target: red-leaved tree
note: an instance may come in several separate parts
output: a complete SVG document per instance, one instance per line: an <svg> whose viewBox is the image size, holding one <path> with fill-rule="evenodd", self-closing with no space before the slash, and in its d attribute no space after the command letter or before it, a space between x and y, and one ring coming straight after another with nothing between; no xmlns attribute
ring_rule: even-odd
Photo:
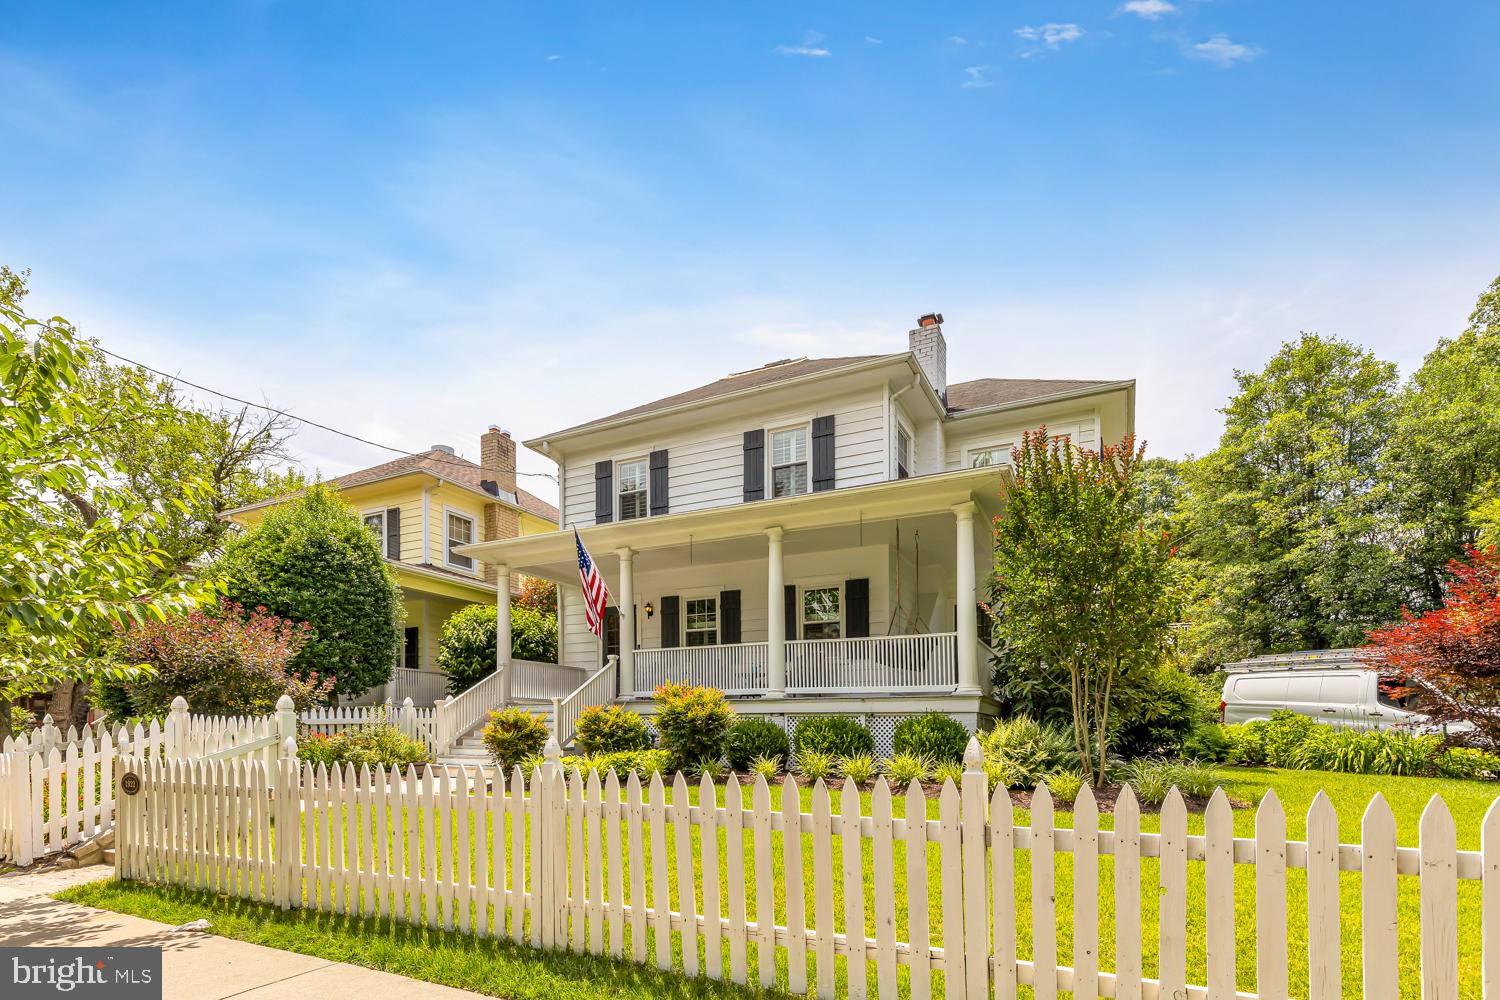
<svg viewBox="0 0 1500 1000"><path fill-rule="evenodd" d="M1442 607L1420 616L1405 612L1403 623L1371 632L1366 650L1371 664L1408 677L1408 683L1423 691L1423 711L1438 722L1472 722L1479 740L1500 746L1500 554L1493 548L1482 550L1468 548L1465 560L1453 560L1447 565L1448 581Z"/></svg>

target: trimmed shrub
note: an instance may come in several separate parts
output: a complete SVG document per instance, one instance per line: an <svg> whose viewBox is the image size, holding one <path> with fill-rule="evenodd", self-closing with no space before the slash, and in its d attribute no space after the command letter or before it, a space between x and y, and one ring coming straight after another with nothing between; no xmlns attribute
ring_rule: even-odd
<svg viewBox="0 0 1500 1000"><path fill-rule="evenodd" d="M541 753L549 734L546 716L533 714L519 707L511 707L491 712L482 732L482 739L492 758L499 764L508 769Z"/></svg>
<svg viewBox="0 0 1500 1000"><path fill-rule="evenodd" d="M449 693L458 694L495 670L497 655L498 611L495 606L475 604L462 608L443 623L439 635L438 666L449 675ZM540 662L555 663L557 658L557 624L555 615L520 605L513 605L511 611L512 636L511 653L512 657Z"/></svg>
<svg viewBox="0 0 1500 1000"><path fill-rule="evenodd" d="M374 724L365 726L345 728L332 735L310 733L299 740L298 757L302 761L330 766L343 765L395 768L404 768L412 764L431 763L432 756L424 743L406 735L397 727L386 724Z"/></svg>
<svg viewBox="0 0 1500 1000"><path fill-rule="evenodd" d="M933 712L921 716L905 719L897 725L894 733L893 746L894 753L910 753L924 756L933 761L961 761L971 735L967 728L952 718L939 712Z"/></svg>
<svg viewBox="0 0 1500 1000"><path fill-rule="evenodd" d="M756 758L765 758L777 762L778 767L784 767L790 755L790 741L783 727L773 721L757 718L739 718L730 728L727 739L726 756L731 767L739 771L747 770Z"/></svg>
<svg viewBox="0 0 1500 1000"><path fill-rule="evenodd" d="M1500 774L1500 757L1482 750L1462 747L1445 748L1438 734L1415 734L1401 730L1360 730L1323 725L1310 718L1287 711L1277 711L1270 720L1222 727L1229 748L1228 760L1234 764L1349 773L1404 776L1440 776L1484 780Z"/></svg>
<svg viewBox="0 0 1500 1000"><path fill-rule="evenodd" d="M585 756L645 750L650 747L650 737L645 723L639 714L617 705L589 706L581 711L576 725L575 742L580 753Z"/></svg>
<svg viewBox="0 0 1500 1000"><path fill-rule="evenodd" d="M808 750L822 753L838 758L874 754L874 739L868 728L854 718L845 716L827 716L806 719L796 726L794 737L794 746L797 756Z"/></svg>
<svg viewBox="0 0 1500 1000"><path fill-rule="evenodd" d="M401 588L383 557L381 545L356 512L325 485L312 485L300 497L272 507L259 524L230 538L213 571L225 580L227 597L247 608L262 607L286 620L308 623L311 631L291 667L302 677L314 672L334 678L339 694L359 694L390 679L400 643L403 604Z"/></svg>
<svg viewBox="0 0 1500 1000"><path fill-rule="evenodd" d="M671 755L674 769L684 770L706 760L717 762L724 757L729 732L734 720L734 714L723 693L717 689L674 682L657 686L655 693L656 712L654 720L659 736L659 746Z"/></svg>

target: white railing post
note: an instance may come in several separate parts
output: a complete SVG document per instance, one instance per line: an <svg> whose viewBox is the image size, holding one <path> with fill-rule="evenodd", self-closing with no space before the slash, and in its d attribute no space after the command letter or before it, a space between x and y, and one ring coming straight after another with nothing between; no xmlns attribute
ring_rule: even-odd
<svg viewBox="0 0 1500 1000"><path fill-rule="evenodd" d="M447 709L449 704L454 700L451 695L444 699L437 699L434 703L434 755L446 754L450 748L451 732L451 722Z"/></svg>
<svg viewBox="0 0 1500 1000"><path fill-rule="evenodd" d="M412 698L408 696L403 701L400 709L398 725L402 733L410 737L417 738L416 711Z"/></svg>
<svg viewBox="0 0 1500 1000"><path fill-rule="evenodd" d="M168 758L182 759L188 756L190 745L190 713L187 701L180 695L172 700L168 719L169 733L166 741Z"/></svg>
<svg viewBox="0 0 1500 1000"><path fill-rule="evenodd" d="M561 744L562 740L561 732L559 727L561 718L561 697L554 696L550 699L551 703L551 724L552 738L556 740Z"/></svg>
<svg viewBox="0 0 1500 1000"><path fill-rule="evenodd" d="M45 714L39 731L40 739L40 751L44 758L60 743L61 737L60 730L55 726L53 718L50 714Z"/></svg>
<svg viewBox="0 0 1500 1000"><path fill-rule="evenodd" d="M284 746L287 741L291 740L292 756L296 756L296 738L297 714L294 702L289 695L283 694L276 703L276 711L277 733L280 743Z"/></svg>

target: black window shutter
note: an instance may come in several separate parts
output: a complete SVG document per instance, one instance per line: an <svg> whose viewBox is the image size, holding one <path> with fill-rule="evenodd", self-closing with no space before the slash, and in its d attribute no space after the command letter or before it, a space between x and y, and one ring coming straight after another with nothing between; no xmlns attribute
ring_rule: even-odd
<svg viewBox="0 0 1500 1000"><path fill-rule="evenodd" d="M720 592L719 603L719 628L721 644L735 644L741 642L741 592L737 590L728 590Z"/></svg>
<svg viewBox="0 0 1500 1000"><path fill-rule="evenodd" d="M835 487L834 436L835 418L831 414L814 418L812 425L812 491L830 490Z"/></svg>
<svg viewBox="0 0 1500 1000"><path fill-rule="evenodd" d="M613 491L613 462L605 460L596 463L595 472L595 524L612 523L614 502Z"/></svg>
<svg viewBox="0 0 1500 1000"><path fill-rule="evenodd" d="M674 648L680 646L680 601L678 596L664 596L660 599L661 633L660 643L662 648Z"/></svg>
<svg viewBox="0 0 1500 1000"><path fill-rule="evenodd" d="M797 628L798 617L797 612L797 590L795 585L787 584L784 588L784 604L785 638L790 639L798 639Z"/></svg>
<svg viewBox="0 0 1500 1000"><path fill-rule="evenodd" d="M399 560L401 556L401 511L399 507L392 507L387 509L386 516L386 556L393 560Z"/></svg>
<svg viewBox="0 0 1500 1000"><path fill-rule="evenodd" d="M649 491L651 516L665 515L669 512L668 453L665 449L651 452L649 460L650 474Z"/></svg>
<svg viewBox="0 0 1500 1000"><path fill-rule="evenodd" d="M845 606L845 636L849 638L864 638L870 635L870 616L869 579L846 579L844 588Z"/></svg>
<svg viewBox="0 0 1500 1000"><path fill-rule="evenodd" d="M762 500L765 494L765 468L764 457L765 433L763 428L744 432L743 447L743 500L747 502Z"/></svg>

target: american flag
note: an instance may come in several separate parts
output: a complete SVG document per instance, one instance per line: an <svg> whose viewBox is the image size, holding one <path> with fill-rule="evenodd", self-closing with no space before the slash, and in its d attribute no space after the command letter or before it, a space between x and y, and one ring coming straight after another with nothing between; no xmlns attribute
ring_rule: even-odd
<svg viewBox="0 0 1500 1000"><path fill-rule="evenodd" d="M608 602L609 593L602 577L575 529L575 538L582 591L585 599L586 623L591 632L602 638L604 612Z"/></svg>

